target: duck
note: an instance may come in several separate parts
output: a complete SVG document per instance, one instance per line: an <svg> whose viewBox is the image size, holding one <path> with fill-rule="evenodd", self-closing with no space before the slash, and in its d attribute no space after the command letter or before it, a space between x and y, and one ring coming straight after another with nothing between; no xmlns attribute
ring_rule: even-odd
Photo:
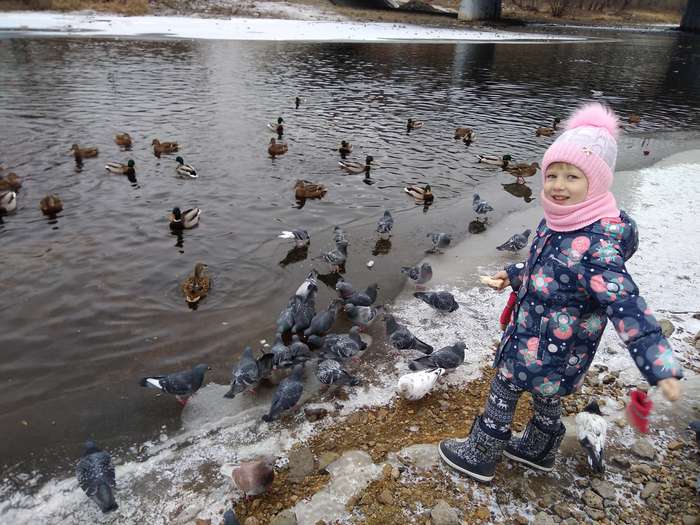
<svg viewBox="0 0 700 525"><path fill-rule="evenodd" d="M190 229L194 227L198 224L201 211L199 208L186 209L183 213L179 207L174 207L170 219L170 229L174 231L180 231L184 229Z"/></svg>
<svg viewBox="0 0 700 525"><path fill-rule="evenodd" d="M188 164L185 164L183 159L181 156L177 156L175 160L179 164L175 167L178 174L192 178L199 178L194 167Z"/></svg>
<svg viewBox="0 0 700 525"><path fill-rule="evenodd" d="M417 121L410 118L409 118L407 122L407 132L409 132L413 130L421 128L423 126L423 122L421 121Z"/></svg>
<svg viewBox="0 0 700 525"><path fill-rule="evenodd" d="M155 154L159 155L163 153L170 153L178 151L179 147L178 143L174 142L161 142L157 139L153 139L152 144Z"/></svg>
<svg viewBox="0 0 700 525"><path fill-rule="evenodd" d="M352 145L348 142L344 140L342 140L340 145L338 149L338 151L342 159L345 159L352 151Z"/></svg>
<svg viewBox="0 0 700 525"><path fill-rule="evenodd" d="M79 162L84 158L89 158L98 156L98 147L90 147L80 148L78 144L73 144L69 152L72 152L74 156L76 161Z"/></svg>
<svg viewBox="0 0 700 525"><path fill-rule="evenodd" d="M297 200L300 200L314 198L322 198L327 192L327 188L321 184L314 183L309 181L300 179L296 181L294 188L295 190L295 196Z"/></svg>
<svg viewBox="0 0 700 525"><path fill-rule="evenodd" d="M134 167L135 165L134 161L130 159L126 164L118 163L114 162L110 162L105 165L105 169L110 172L115 174L130 175L134 175L135 171Z"/></svg>
<svg viewBox="0 0 700 525"><path fill-rule="evenodd" d="M492 165L499 166L505 170L512 158L509 154L507 154L500 157L492 155L477 155L477 163L483 163Z"/></svg>
<svg viewBox="0 0 700 525"><path fill-rule="evenodd" d="M367 155L364 163L353 161L347 161L343 160L339 161L339 165L342 170L350 174L360 174L365 173L367 178L369 176L371 165L374 160L372 156Z"/></svg>
<svg viewBox="0 0 700 525"><path fill-rule="evenodd" d="M132 140L129 134L125 132L123 133L117 133L115 136L115 143L120 146L124 147L128 147L132 145Z"/></svg>
<svg viewBox="0 0 700 525"><path fill-rule="evenodd" d="M0 214L5 214L10 213L16 210L17 203L16 196L16 192L9 190L11 191L0 192Z"/></svg>
<svg viewBox="0 0 700 525"><path fill-rule="evenodd" d="M284 129L283 122L284 124L284 119L280 116L277 120L276 124L272 123L268 123L268 128L277 133L279 139L281 140L282 137L284 133Z"/></svg>
<svg viewBox="0 0 700 525"><path fill-rule="evenodd" d="M561 119L557 117L553 119L553 123L552 127L538 127L536 131L536 136L552 136L557 131L557 127L561 120Z"/></svg>
<svg viewBox="0 0 700 525"><path fill-rule="evenodd" d="M17 192L21 188L22 184L21 180L15 172L10 172L5 176L0 178L0 191L11 190Z"/></svg>
<svg viewBox="0 0 700 525"><path fill-rule="evenodd" d="M525 184L524 177L531 177L535 175L540 167L538 162L533 162L529 164L522 163L504 168L508 172L517 177L517 183Z"/></svg>
<svg viewBox="0 0 700 525"><path fill-rule="evenodd" d="M61 200L58 196L54 194L50 194L41 199L40 204L40 208L42 212L46 215L51 216L56 214L63 210L63 204Z"/></svg>
<svg viewBox="0 0 700 525"><path fill-rule="evenodd" d="M403 189L409 195L413 197L417 201L426 203L431 202L435 199L430 186L431 185L427 184L423 187L416 185L408 186Z"/></svg>
<svg viewBox="0 0 700 525"><path fill-rule="evenodd" d="M461 128L456 128L454 136L454 140L461 139L467 144L470 144L476 137L476 133L472 129L468 128L463 128L459 127Z"/></svg>
<svg viewBox="0 0 700 525"><path fill-rule="evenodd" d="M637 124L641 122L641 117L637 114L633 113L628 116L628 122L631 124Z"/></svg>
<svg viewBox="0 0 700 525"><path fill-rule="evenodd" d="M268 154L273 157L287 153L288 149L288 145L285 143L277 143L275 139L271 137L268 149Z"/></svg>
<svg viewBox="0 0 700 525"><path fill-rule="evenodd" d="M195 264L193 273L182 283L181 288L185 296L186 302L192 304L197 303L207 295L210 287L210 278L205 272L207 265L201 262Z"/></svg>

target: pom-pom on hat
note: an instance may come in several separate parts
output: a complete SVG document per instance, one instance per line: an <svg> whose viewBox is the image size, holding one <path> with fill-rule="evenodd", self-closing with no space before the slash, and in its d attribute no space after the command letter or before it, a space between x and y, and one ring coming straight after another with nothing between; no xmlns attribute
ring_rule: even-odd
<svg viewBox="0 0 700 525"><path fill-rule="evenodd" d="M543 178L549 165L555 162L564 162L575 165L587 176L589 186L587 198L591 198L603 194L609 190L612 184L617 154L618 118L611 110L598 103L590 103L577 110L565 124L566 130L548 149L543 157L542 168Z"/></svg>

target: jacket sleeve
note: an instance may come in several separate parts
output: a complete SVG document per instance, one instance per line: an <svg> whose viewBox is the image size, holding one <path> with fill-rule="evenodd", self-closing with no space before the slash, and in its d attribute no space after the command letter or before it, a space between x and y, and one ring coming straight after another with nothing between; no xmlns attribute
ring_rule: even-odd
<svg viewBox="0 0 700 525"><path fill-rule="evenodd" d="M605 308L607 316L626 345L636 365L649 384L656 385L658 381L671 377L682 378L682 369L675 357L667 339L662 335L660 325L638 292L638 288L627 271L619 252L611 257L608 251L603 261L596 258L596 252L593 248L586 254L579 267L579 283Z"/></svg>
<svg viewBox="0 0 700 525"><path fill-rule="evenodd" d="M523 282L524 274L525 262L521 262L506 266L504 269L508 275L511 287L513 291L517 292Z"/></svg>

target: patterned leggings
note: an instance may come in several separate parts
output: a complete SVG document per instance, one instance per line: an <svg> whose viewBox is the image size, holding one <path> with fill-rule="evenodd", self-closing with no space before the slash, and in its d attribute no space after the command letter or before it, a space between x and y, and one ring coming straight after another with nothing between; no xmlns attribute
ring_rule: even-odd
<svg viewBox="0 0 700 525"><path fill-rule="evenodd" d="M494 377L482 419L482 423L486 431L494 437L501 439L507 436L510 429L518 399L524 390L515 385L499 373ZM546 397L532 393L534 416L534 421L541 430L554 434L560 427L561 405L559 396Z"/></svg>

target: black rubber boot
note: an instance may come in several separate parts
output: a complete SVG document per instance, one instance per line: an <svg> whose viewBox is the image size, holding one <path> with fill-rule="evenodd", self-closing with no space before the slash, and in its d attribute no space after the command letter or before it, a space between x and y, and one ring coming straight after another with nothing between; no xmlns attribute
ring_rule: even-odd
<svg viewBox="0 0 700 525"><path fill-rule="evenodd" d="M468 438L463 440L450 439L441 441L438 448L442 460L450 467L479 481L486 482L493 480L496 467L501 458L502 452L510 439L510 432L500 438L492 436L486 432L481 422L481 417L477 417L474 421Z"/></svg>
<svg viewBox="0 0 700 525"><path fill-rule="evenodd" d="M540 429L531 419L521 438L515 438L510 441L503 452L504 456L538 470L549 472L553 470L557 452L565 434L566 428L562 422L559 428L555 433L550 433Z"/></svg>

